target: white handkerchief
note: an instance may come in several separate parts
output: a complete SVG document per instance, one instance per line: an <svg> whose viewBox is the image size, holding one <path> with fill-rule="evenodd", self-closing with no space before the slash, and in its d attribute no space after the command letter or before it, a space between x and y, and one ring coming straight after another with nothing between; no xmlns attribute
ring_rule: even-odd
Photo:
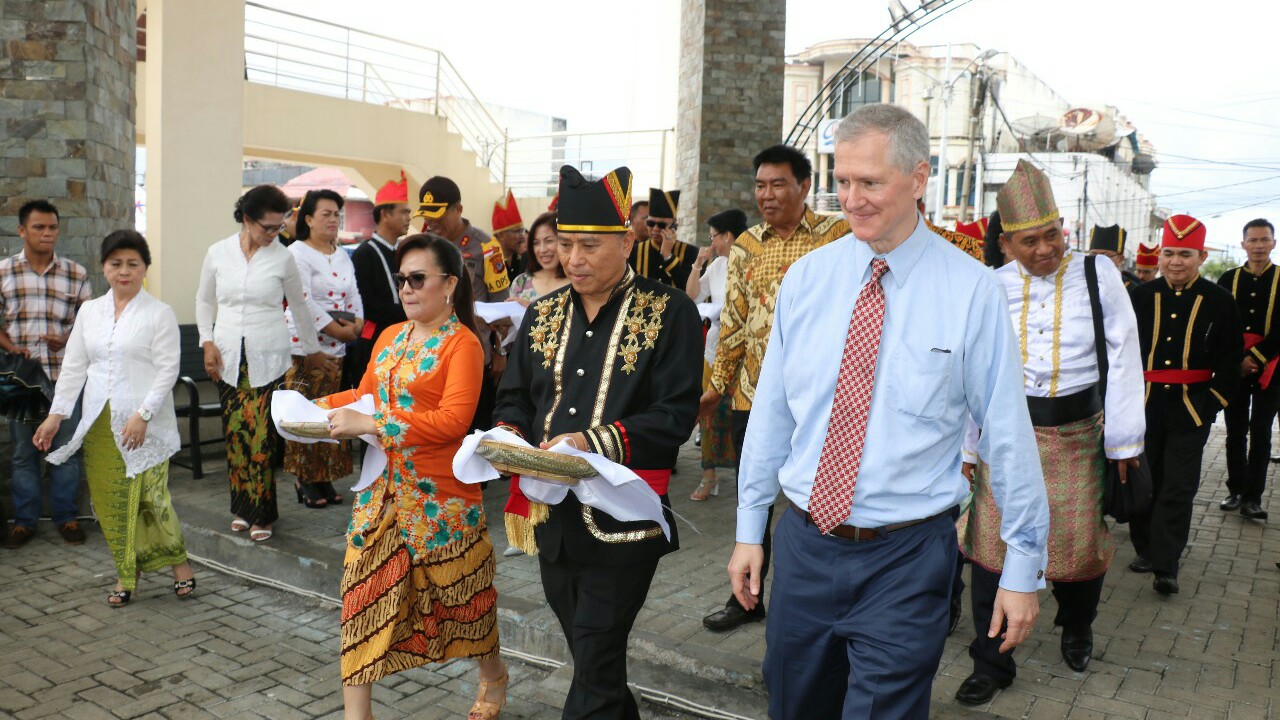
<svg viewBox="0 0 1280 720"><path fill-rule="evenodd" d="M491 323L501 319L511 319L512 327L502 341L503 346L513 343L527 309L518 302L509 300L500 302L478 302L474 303L476 315L487 323Z"/></svg>
<svg viewBox="0 0 1280 720"><path fill-rule="evenodd" d="M633 471L600 455L576 449L563 440L548 450L552 452L582 457L597 471L598 475L583 479L573 486L525 475L520 475L520 489L529 499L549 505L561 503L571 489L583 504L601 510L621 521L656 521L670 540L670 528L664 516L659 496ZM501 429L477 431L465 439L453 460L454 475L460 482L473 484L499 478L499 473L491 464L476 452L479 442L486 439L528 448L534 447L515 434Z"/></svg>
<svg viewBox="0 0 1280 720"><path fill-rule="evenodd" d="M296 436L282 429L281 422L328 422L328 411L316 405L300 393L290 390L278 390L273 393L271 403L271 416L278 432L285 439L306 444L320 442L335 443L338 441L328 438L321 439ZM352 492L362 491L373 483L387 467L386 455L376 435L363 435L359 438L367 444L360 477ZM357 401L342 407L368 415L374 415L375 407L373 396L366 394Z"/></svg>

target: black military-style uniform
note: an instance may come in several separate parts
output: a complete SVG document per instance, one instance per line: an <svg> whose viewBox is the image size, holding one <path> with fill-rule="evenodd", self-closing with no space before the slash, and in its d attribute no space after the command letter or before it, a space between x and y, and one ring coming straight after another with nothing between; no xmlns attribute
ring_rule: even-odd
<svg viewBox="0 0 1280 720"><path fill-rule="evenodd" d="M371 237L356 248L351 257L358 289L362 302L366 327L344 365L344 386L354 387L363 376L378 336L385 328L405 321L406 317L391 275L398 271L398 261L394 250L376 238Z"/></svg>
<svg viewBox="0 0 1280 720"><path fill-rule="evenodd" d="M1138 554L1150 561L1156 574L1175 576L1189 532L1193 501L1199 482L1203 452L1215 415L1227 405L1240 383L1239 365L1243 349L1239 315L1230 291L1198 276L1182 290L1174 290L1164 277L1133 289L1132 293L1146 378L1146 422L1145 449L1152 472L1154 496L1150 512L1131 518L1131 537ZM1212 377L1204 382L1169 382L1153 372L1210 370Z"/></svg>
<svg viewBox="0 0 1280 720"><path fill-rule="evenodd" d="M1275 265L1269 263L1262 273L1254 275L1244 267L1235 268L1223 274L1217 283L1233 294L1242 322L1247 348L1237 361L1251 356L1264 371L1242 380L1236 393L1231 397L1224 415L1227 429L1226 450L1228 474L1227 486L1229 494L1241 496L1244 503L1260 503L1268 470L1272 425L1280 405L1280 381L1272 378L1265 389L1261 383L1267 365L1280 357L1280 305L1277 301L1277 291L1280 286L1280 274Z"/></svg>
<svg viewBox="0 0 1280 720"><path fill-rule="evenodd" d="M671 260L663 259L658 245L651 240L636 242L631 253L630 264L637 274L680 290L684 290L699 251L698 247L679 241L674 242Z"/></svg>
<svg viewBox="0 0 1280 720"><path fill-rule="evenodd" d="M533 303L521 326L500 385L494 415L495 423L514 429L534 445L564 433L585 432L590 450L638 471L668 472L696 422L702 358L701 327L695 305L683 292L628 272L613 296L589 321L578 294L568 286ZM626 687L625 647L634 619L642 606L659 558L679 547L674 518L666 512L672 535L670 543L655 522L624 522L582 505L571 492L535 530L544 592L563 629L574 658L574 678L564 707L564 717L638 718L634 700ZM664 507L671 505L665 492L661 497Z"/></svg>
<svg viewBox="0 0 1280 720"><path fill-rule="evenodd" d="M1127 270L1121 270L1121 273L1123 284L1126 290L1131 290L1140 285L1144 282L1135 274Z"/></svg>

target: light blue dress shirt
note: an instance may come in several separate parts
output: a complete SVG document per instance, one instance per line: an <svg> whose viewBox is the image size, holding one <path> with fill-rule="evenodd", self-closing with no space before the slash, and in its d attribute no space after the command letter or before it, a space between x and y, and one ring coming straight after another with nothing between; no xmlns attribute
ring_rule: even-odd
<svg viewBox="0 0 1280 720"><path fill-rule="evenodd" d="M1025 593L1043 587L1049 512L1036 442L1028 412L1017 338L1010 325L1005 290L991 271L945 241L919 220L913 233L885 257L890 269L882 281L887 302L862 459L847 525L872 528L929 517L959 504L970 490L960 471L960 448L969 414L985 429L978 448L991 467L991 489L1002 514L1001 537L1008 545L1000 586ZM870 277L871 247L851 234L804 256L788 270L779 292L772 331L757 387L740 465L737 541L761 544L768 510L780 488L794 505L806 510L825 438L846 337L858 295Z"/></svg>

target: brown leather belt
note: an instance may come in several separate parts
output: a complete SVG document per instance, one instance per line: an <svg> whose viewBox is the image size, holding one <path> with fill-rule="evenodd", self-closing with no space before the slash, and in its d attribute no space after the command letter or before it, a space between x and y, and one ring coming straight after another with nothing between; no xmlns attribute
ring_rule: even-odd
<svg viewBox="0 0 1280 720"><path fill-rule="evenodd" d="M846 525L838 525L828 533L832 536L857 542L867 541L905 529L926 523L943 516L952 514L955 508L948 509L926 518L902 522L876 528L862 528ZM807 524L812 522L811 515L794 504L790 507L801 515Z"/></svg>

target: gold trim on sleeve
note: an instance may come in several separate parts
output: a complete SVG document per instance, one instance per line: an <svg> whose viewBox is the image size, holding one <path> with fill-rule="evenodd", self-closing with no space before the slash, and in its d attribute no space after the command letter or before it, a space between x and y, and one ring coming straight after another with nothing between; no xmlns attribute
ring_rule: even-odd
<svg viewBox="0 0 1280 720"><path fill-rule="evenodd" d="M605 543L616 544L644 540L659 536L663 534L661 526L656 524L650 529L609 533L602 530L598 525L594 516L593 510L590 506L582 505L582 518L589 533L597 539Z"/></svg>

